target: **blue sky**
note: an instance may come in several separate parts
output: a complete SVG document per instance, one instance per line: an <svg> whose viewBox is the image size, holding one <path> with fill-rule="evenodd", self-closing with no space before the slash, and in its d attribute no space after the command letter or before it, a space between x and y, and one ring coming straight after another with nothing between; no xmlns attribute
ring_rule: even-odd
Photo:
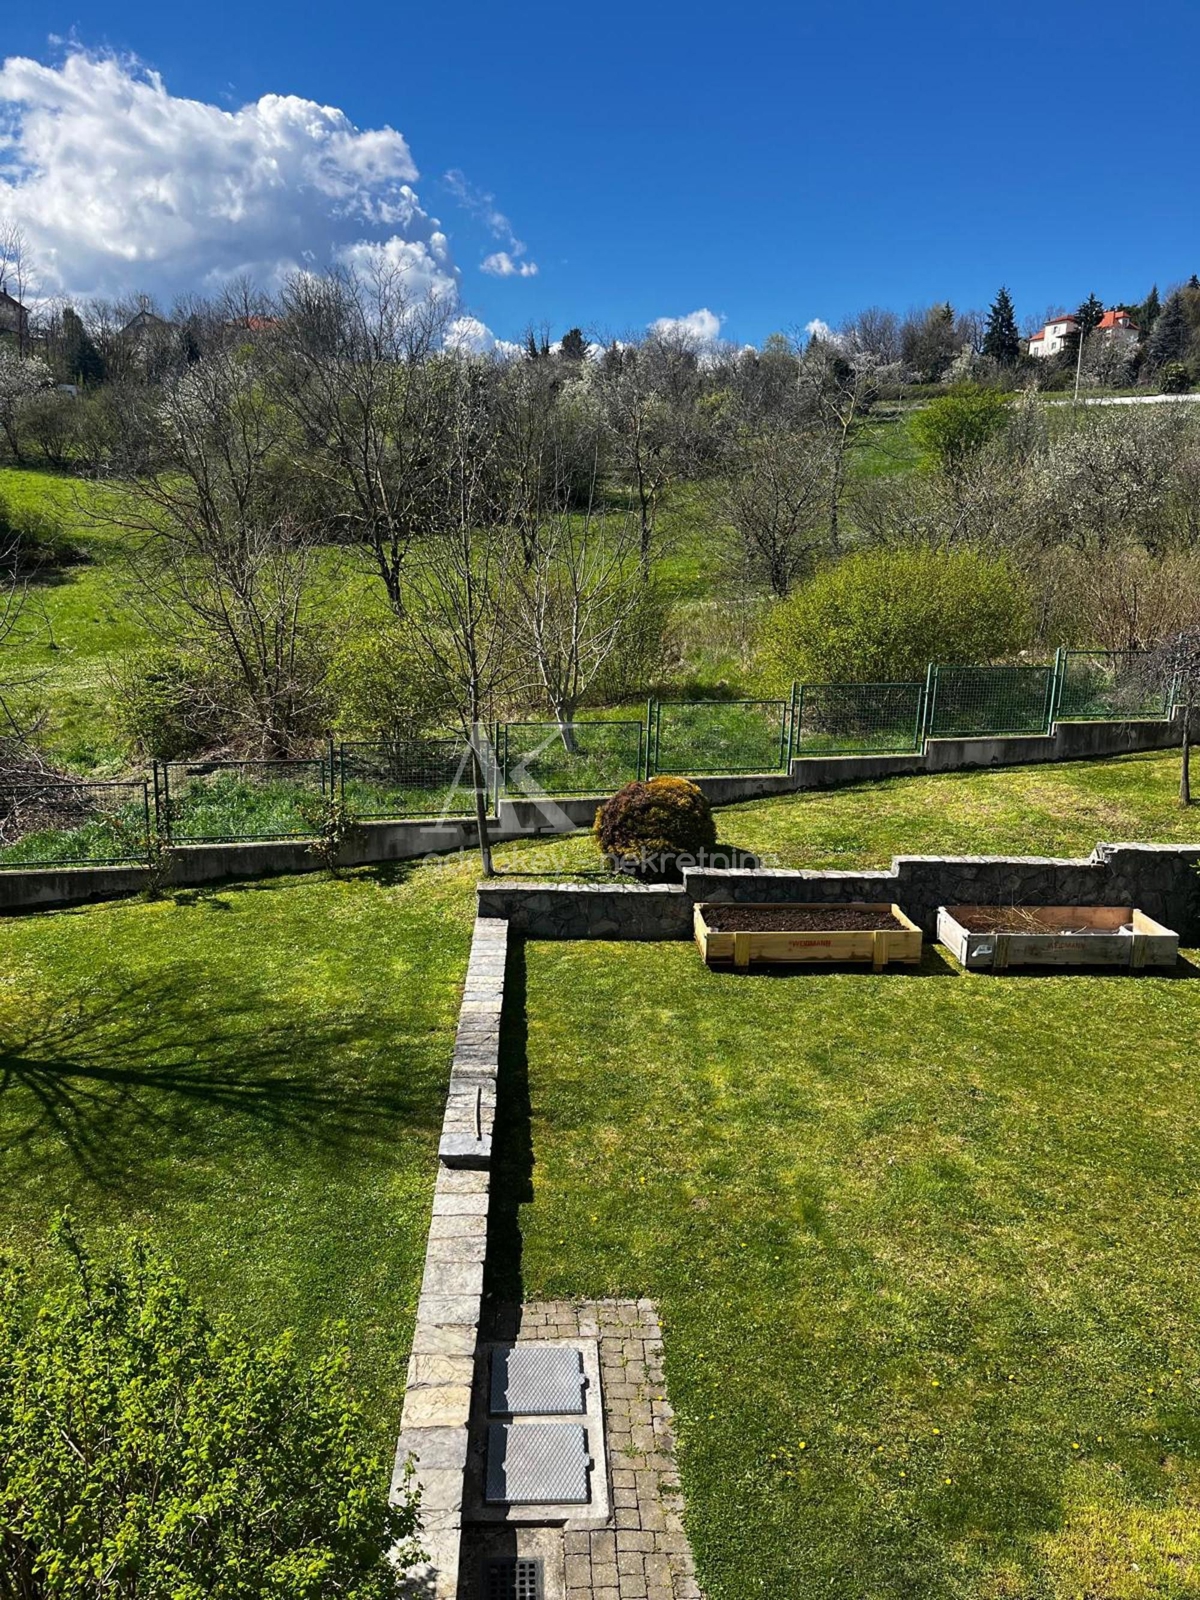
<svg viewBox="0 0 1200 1600"><path fill-rule="evenodd" d="M832 323L866 303L906 306L947 297L960 307L986 305L1002 280L1011 287L1021 320L1094 291L1111 301L1200 272L1197 205L1200 9L1195 0L1164 0L1147 14L1108 3L841 0L836 4L566 4L464 1L452 8L353 0L331 8L258 0L239 7L119 0L45 0L5 13L2 54L60 64L66 39L94 52L130 53L161 75L168 95L233 110L273 93L338 107L357 129L396 128L410 151L423 241L437 218L447 236L464 306L504 338L545 323L555 335L574 322L615 334L706 307L722 319L723 336L750 342L818 316ZM479 263L502 250L532 274L488 275ZM61 274L71 242L60 219L53 245ZM55 161L88 160L60 137ZM302 206L284 252L308 224ZM202 261L205 242L193 232L190 247ZM151 259L128 268L154 277ZM80 181L107 182L103 168Z"/></svg>

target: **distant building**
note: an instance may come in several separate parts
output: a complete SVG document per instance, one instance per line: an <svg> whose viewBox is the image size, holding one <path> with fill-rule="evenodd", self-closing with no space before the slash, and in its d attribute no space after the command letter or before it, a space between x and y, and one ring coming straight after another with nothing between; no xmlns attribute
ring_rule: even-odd
<svg viewBox="0 0 1200 1600"><path fill-rule="evenodd" d="M1108 341L1124 345L1130 345L1136 342L1139 336L1138 326L1132 322L1129 312L1121 308L1106 311L1094 332L1103 335Z"/></svg>
<svg viewBox="0 0 1200 1600"><path fill-rule="evenodd" d="M0 334L15 337L22 346L28 337L28 313L20 302L0 288Z"/></svg>
<svg viewBox="0 0 1200 1600"><path fill-rule="evenodd" d="M1063 348L1067 340L1078 328L1078 321L1073 315L1063 315L1046 323L1042 329L1029 340L1029 355L1036 358L1047 358L1057 355Z"/></svg>
<svg viewBox="0 0 1200 1600"><path fill-rule="evenodd" d="M121 329L121 337L135 345L141 345L163 333L173 328L172 324L144 307Z"/></svg>

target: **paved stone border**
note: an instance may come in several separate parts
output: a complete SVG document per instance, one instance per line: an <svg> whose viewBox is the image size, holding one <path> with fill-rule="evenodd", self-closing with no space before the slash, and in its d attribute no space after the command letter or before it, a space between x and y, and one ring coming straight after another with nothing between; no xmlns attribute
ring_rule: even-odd
<svg viewBox="0 0 1200 1600"><path fill-rule="evenodd" d="M488 1331L501 1340L598 1339L613 1511L606 1527L561 1530L519 1526L468 1528L463 1540L463 1567L468 1578L480 1570L488 1554L540 1556L545 1564L547 1600L702 1600L682 1517L683 1501L674 1461L673 1413L665 1389L662 1334L653 1302L645 1299L577 1303L548 1302L494 1312Z"/></svg>
<svg viewBox="0 0 1200 1600"><path fill-rule="evenodd" d="M490 1168L508 932L506 922L479 918L475 924L451 1068L431 1220L392 1483L393 1495L401 1491L407 1459L415 1458L422 1495L423 1543L430 1559L411 1579L411 1592L435 1600L454 1600L458 1592L461 1528L471 1395L481 1310L491 1179Z"/></svg>

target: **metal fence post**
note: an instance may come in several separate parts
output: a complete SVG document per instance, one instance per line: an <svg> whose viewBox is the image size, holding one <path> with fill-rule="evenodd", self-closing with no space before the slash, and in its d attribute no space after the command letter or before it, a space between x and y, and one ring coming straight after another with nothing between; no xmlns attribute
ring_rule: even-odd
<svg viewBox="0 0 1200 1600"><path fill-rule="evenodd" d="M919 715L919 721L922 725L920 744L924 745L933 735L937 694L937 665L931 662L927 668L926 682L922 707L923 715Z"/></svg>
<svg viewBox="0 0 1200 1600"><path fill-rule="evenodd" d="M646 744L644 777L648 781L652 774L656 753L654 746L654 731L656 726L654 709L655 703L653 697L648 697L646 705Z"/></svg>
<svg viewBox="0 0 1200 1600"><path fill-rule="evenodd" d="M798 704L798 694L802 695L802 690L797 682L793 679L789 704L787 750L787 756L785 770L790 773L791 763L794 757L796 738L796 723Z"/></svg>
<svg viewBox="0 0 1200 1600"><path fill-rule="evenodd" d="M144 848L148 860L151 852L151 832L149 786L143 778L142 787L144 830Z"/></svg>

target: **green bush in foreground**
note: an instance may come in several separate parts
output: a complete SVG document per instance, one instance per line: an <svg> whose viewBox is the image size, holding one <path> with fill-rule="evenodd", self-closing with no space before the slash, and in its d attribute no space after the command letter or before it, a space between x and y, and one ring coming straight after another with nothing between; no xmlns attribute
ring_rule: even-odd
<svg viewBox="0 0 1200 1600"><path fill-rule="evenodd" d="M697 856L716 847L716 826L709 803L699 787L680 777L660 776L645 782L628 783L597 810L593 833L600 849L610 861L673 857L677 855Z"/></svg>
<svg viewBox="0 0 1200 1600"><path fill-rule="evenodd" d="M25 1600L166 1597L176 1600L332 1600L381 1600L399 1593L399 1576L387 1553L395 1546L400 1565L416 1560L417 1497L390 1508L385 1467L361 1450L362 1419L347 1390L344 1353L332 1353L305 1367L296 1359L286 1335L261 1348L210 1325L166 1260L135 1240L112 1265L94 1264L64 1223L54 1231L69 1264L66 1284L34 1304L17 1264L0 1264L0 1594Z"/></svg>
<svg viewBox="0 0 1200 1600"><path fill-rule="evenodd" d="M811 683L919 681L930 663L959 664L988 663L1009 655L1027 643L1032 620L1027 586L1008 561L969 549L943 550L920 546L914 548L869 550L852 556L822 571L770 612L762 628L761 647L766 687L785 694L793 680Z"/></svg>

